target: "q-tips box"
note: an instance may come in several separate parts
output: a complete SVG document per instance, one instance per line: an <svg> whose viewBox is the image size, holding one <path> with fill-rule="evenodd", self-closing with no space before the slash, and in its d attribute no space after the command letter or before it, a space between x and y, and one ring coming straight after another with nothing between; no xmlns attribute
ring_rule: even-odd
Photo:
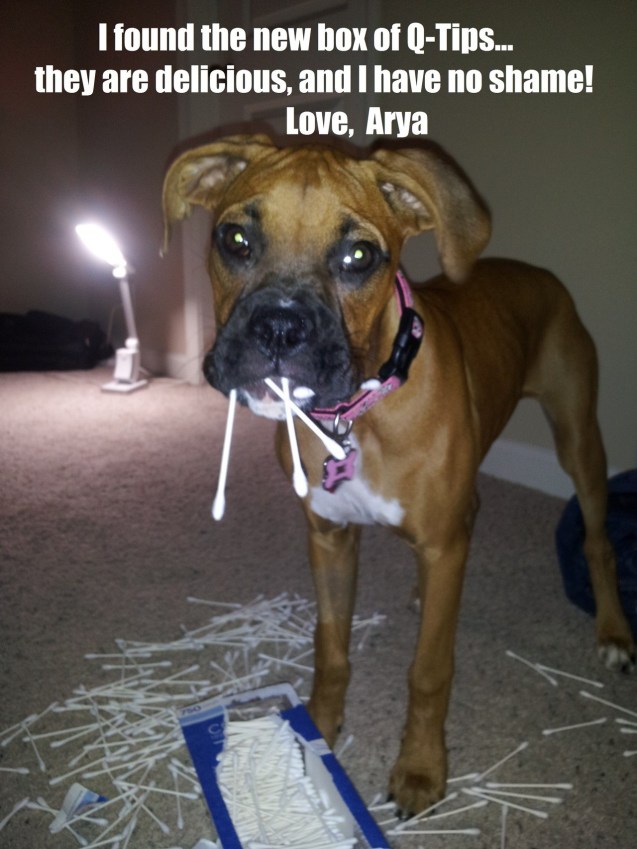
<svg viewBox="0 0 637 849"><path fill-rule="evenodd" d="M179 715L180 725L216 828L222 849L269 849L320 846L324 849L358 847L362 849L389 849L389 845L335 756L321 736L293 688L283 684L242 693L223 703L214 699L182 709Z"/></svg>

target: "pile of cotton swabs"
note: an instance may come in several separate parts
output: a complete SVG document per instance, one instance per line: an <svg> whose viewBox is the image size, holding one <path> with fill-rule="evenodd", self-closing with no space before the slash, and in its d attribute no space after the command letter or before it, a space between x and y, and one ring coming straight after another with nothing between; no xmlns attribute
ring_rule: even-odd
<svg viewBox="0 0 637 849"><path fill-rule="evenodd" d="M182 830L189 817L201 817L202 803L188 809L202 792L183 740L175 708L204 699L234 693L295 676L294 687L300 692L310 678L316 605L301 598L283 594L270 600L259 597L247 605L217 603L191 598L190 602L216 609L206 623L194 629L184 629L180 638L163 644L116 639L116 652L85 655L90 661L99 663L110 680L95 687L78 686L71 697L0 732L0 747L8 752L2 766L3 774L15 773L16 786L23 780L17 776L32 773L34 767L25 765L25 758L34 759L43 776L42 788L31 774L28 788L44 795L19 801L0 821L0 831L25 806L56 818L55 831L63 829L88 849L104 846L132 849L139 826L166 834ZM108 799L83 810L70 810L67 817L60 817L61 799L81 782ZM384 617L377 614L365 620L355 616L354 627L359 636L359 648ZM64 792L54 805L48 794L59 794L61 788ZM161 803L162 819L153 808Z"/></svg>
<svg viewBox="0 0 637 849"><path fill-rule="evenodd" d="M276 849L280 847L307 849L314 846L335 849L347 849L357 843L356 838L346 838L342 832L343 818L332 809L327 795L320 792L306 773L301 748L288 723L275 713L251 720L228 722L225 728L225 743L217 773L217 778L236 831L245 849Z"/></svg>

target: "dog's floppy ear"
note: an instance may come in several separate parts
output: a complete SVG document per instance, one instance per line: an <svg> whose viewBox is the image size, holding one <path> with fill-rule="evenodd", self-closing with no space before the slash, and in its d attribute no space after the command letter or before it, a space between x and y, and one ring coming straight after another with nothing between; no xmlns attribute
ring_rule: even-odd
<svg viewBox="0 0 637 849"><path fill-rule="evenodd" d="M215 142L186 151L171 164L166 174L163 189L164 235L162 254L167 251L172 224L189 216L193 205L200 205L208 209L213 209L224 190L248 164L273 149L272 141L265 135L238 135L226 137Z"/></svg>
<svg viewBox="0 0 637 849"><path fill-rule="evenodd" d="M461 282L487 243L490 235L490 221L489 216L474 190L455 166L442 155L429 149L409 148L405 149L378 149L370 157L375 166L378 184L388 203L398 218L406 236L434 228L441 264L446 274L454 282Z"/></svg>

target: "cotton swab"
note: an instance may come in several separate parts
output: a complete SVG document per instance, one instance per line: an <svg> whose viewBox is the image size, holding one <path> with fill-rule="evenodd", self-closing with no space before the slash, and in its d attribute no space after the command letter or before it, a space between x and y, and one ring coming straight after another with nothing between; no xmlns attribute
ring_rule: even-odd
<svg viewBox="0 0 637 849"><path fill-rule="evenodd" d="M603 699L585 691L580 691L580 695L588 699L592 700L633 716L637 717L637 712L631 710L607 700Z"/></svg>
<svg viewBox="0 0 637 849"><path fill-rule="evenodd" d="M554 686L558 686L558 682L537 664L522 657L510 650L506 650L506 655L524 664L542 676Z"/></svg>
<svg viewBox="0 0 637 849"><path fill-rule="evenodd" d="M607 720L606 716L598 719L586 722L553 728L545 729L541 732L545 737L556 733L560 733L566 731L578 729L595 725L604 724Z"/></svg>
<svg viewBox="0 0 637 849"><path fill-rule="evenodd" d="M488 800L484 799L467 805L437 814L432 814L428 815L424 823L425 825L431 821L440 819L466 812L466 811L484 807L488 804Z"/></svg>
<svg viewBox="0 0 637 849"><path fill-rule="evenodd" d="M476 779L477 782L481 782L485 776L496 770L497 768L516 755L527 748L529 744L526 741L522 743L514 750L500 760L478 775Z"/></svg>
<svg viewBox="0 0 637 849"><path fill-rule="evenodd" d="M314 391L308 387L298 386L292 393L295 399L300 400L307 400L315 395Z"/></svg>
<svg viewBox="0 0 637 849"><path fill-rule="evenodd" d="M486 787L491 789L500 788L545 788L569 790L573 790L573 784L565 782L561 783L524 783L516 782L512 783L492 782L487 782Z"/></svg>
<svg viewBox="0 0 637 849"><path fill-rule="evenodd" d="M465 828L463 829L425 829L415 830L408 832L399 832L395 829L387 832L390 836L406 835L456 835L479 836L481 832L479 828Z"/></svg>
<svg viewBox="0 0 637 849"><path fill-rule="evenodd" d="M500 849L506 849L507 837L506 838L507 826L508 806L504 805L501 809L501 832Z"/></svg>
<svg viewBox="0 0 637 849"><path fill-rule="evenodd" d="M15 815L29 804L30 800L28 797L15 804L13 808L0 822L0 831L2 831L7 824L12 818Z"/></svg>
<svg viewBox="0 0 637 849"><path fill-rule="evenodd" d="M528 799L534 801L541 801L553 804L558 804L562 802L562 797L525 793L495 789L490 789L486 791L481 787L476 787L475 790L480 792L484 792L490 795L522 799Z"/></svg>
<svg viewBox="0 0 637 849"><path fill-rule="evenodd" d="M501 805L509 807L513 809L520 810L542 819L547 819L548 815L546 812L520 805L497 797L477 788L463 788L463 792L469 795L476 796Z"/></svg>
<svg viewBox="0 0 637 849"><path fill-rule="evenodd" d="M218 521L222 519L225 511L225 489L228 467L234 420L236 405L237 393L236 389L231 389L229 395L229 400L228 415L225 432L217 491L213 502L212 511L213 518Z"/></svg>
<svg viewBox="0 0 637 849"><path fill-rule="evenodd" d="M604 684L598 681L585 678L557 669L545 665L540 663L535 664L537 670L556 675L565 677L569 679L582 682L598 688L603 688Z"/></svg>
<svg viewBox="0 0 637 849"><path fill-rule="evenodd" d="M342 445L327 434L290 399L290 405L294 413L323 443L332 456L339 460L345 459L346 453ZM283 400L285 400L283 391L271 378L265 378L266 385L277 395Z"/></svg>
<svg viewBox="0 0 637 849"><path fill-rule="evenodd" d="M288 434L293 464L293 483L294 489L297 495L302 498L308 494L308 482L302 467L296 435L293 419L293 412L291 406L291 400L289 392L289 380L286 376L281 378L286 420Z"/></svg>

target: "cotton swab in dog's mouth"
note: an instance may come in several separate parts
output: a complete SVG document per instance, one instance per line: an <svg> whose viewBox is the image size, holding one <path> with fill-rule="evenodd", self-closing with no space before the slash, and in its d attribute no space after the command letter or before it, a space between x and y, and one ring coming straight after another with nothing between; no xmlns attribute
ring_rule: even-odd
<svg viewBox="0 0 637 849"><path fill-rule="evenodd" d="M315 392L311 388L303 386L299 386L294 389L292 393L293 397L299 400L305 400L310 398L314 396Z"/></svg>
<svg viewBox="0 0 637 849"><path fill-rule="evenodd" d="M341 444L326 433L308 416L300 409L290 396L289 378L281 377L281 388L270 378L265 378L266 385L284 402L285 414L293 461L293 482L295 491L299 497L305 497L308 493L308 482L301 462L293 419L294 414L323 442L330 454L338 460L344 459L347 453ZM233 388L229 393L229 404L217 488L212 507L212 516L217 522L223 518L225 511L225 493L237 398L237 390ZM311 398L315 393L310 387L300 386L291 392L299 401Z"/></svg>
<svg viewBox="0 0 637 849"><path fill-rule="evenodd" d="M342 445L327 434L290 399L288 404L293 412L323 443L332 456L339 460L345 459L346 453ZM285 402L285 398L283 390L270 378L265 378L266 385L280 398Z"/></svg>
<svg viewBox="0 0 637 849"><path fill-rule="evenodd" d="M218 521L222 519L225 511L225 489L228 467L237 396L237 389L231 389L229 395L229 400L228 415L226 425L219 477L216 495L213 501L212 510L212 515L214 519Z"/></svg>
<svg viewBox="0 0 637 849"><path fill-rule="evenodd" d="M293 483L294 489L297 495L302 498L306 496L308 492L308 482L302 467L293 419L292 403L290 398L289 389L289 379L285 377L281 378L285 411L286 422L293 464Z"/></svg>

